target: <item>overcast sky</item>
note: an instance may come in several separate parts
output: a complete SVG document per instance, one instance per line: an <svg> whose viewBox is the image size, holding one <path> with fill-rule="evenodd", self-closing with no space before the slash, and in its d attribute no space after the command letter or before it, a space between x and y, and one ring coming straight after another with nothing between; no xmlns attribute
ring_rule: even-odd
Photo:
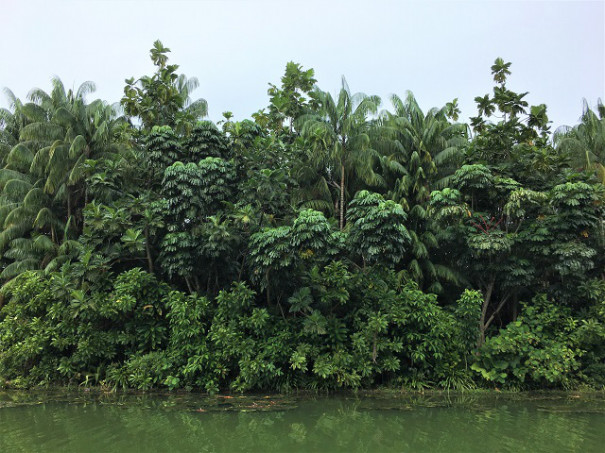
<svg viewBox="0 0 605 453"><path fill-rule="evenodd" d="M412 90L424 111L458 97L464 118L476 114L473 97L491 92L493 84L489 68L497 56L513 63L509 87L516 91L529 91L528 100L531 104L547 103L553 126L576 123L581 113L583 97L595 106L598 98L605 98L605 10L603 1L438 1L334 0L201 0L195 1L93 0L0 0L0 87L8 87L21 99L35 86L49 91L51 77L57 74L70 89L89 79L97 84L95 96L112 103L120 100L125 78L154 73L148 50L157 38L172 50L169 62L179 64L181 73L199 78L200 86L192 95L208 100L210 117L214 122L228 109L240 120L268 104L267 83L278 83L287 62L291 60L315 69L319 87L336 93L344 74L352 91L382 96L384 108L390 107L389 96ZM9 105L3 96L0 107Z"/></svg>

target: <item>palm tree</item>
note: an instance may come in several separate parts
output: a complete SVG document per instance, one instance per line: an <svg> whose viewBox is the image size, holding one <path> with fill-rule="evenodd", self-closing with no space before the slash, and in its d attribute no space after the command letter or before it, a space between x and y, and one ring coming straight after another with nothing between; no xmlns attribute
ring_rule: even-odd
<svg viewBox="0 0 605 453"><path fill-rule="evenodd" d="M47 111L47 121L35 121L25 127L21 134L21 140L40 144L33 157L29 171L31 175L37 178L45 194L53 198L54 202L66 205L66 221L71 221L76 228L81 221L80 212L87 197L86 188L83 183L86 160L94 160L120 153L123 149L117 140L116 131L122 119L117 117L115 110L110 106L99 100L86 104L85 97L87 93L94 91L94 85L91 81L85 83L74 93L71 89L66 92L60 79L53 79L53 91L48 95L41 90L35 90L29 95L32 101Z"/></svg>
<svg viewBox="0 0 605 453"><path fill-rule="evenodd" d="M601 182L605 185L605 105L599 100L596 113L588 105L586 101L584 103L584 110L579 124L572 128L565 126L558 129L554 135L554 139L557 149L570 155L575 166L587 170L593 170Z"/></svg>
<svg viewBox="0 0 605 453"><path fill-rule="evenodd" d="M12 102L17 107L12 115L23 115L26 119L20 128L18 141L4 159L4 167L0 171L0 218L2 225L0 236L0 250L10 249L4 256L13 260L14 266L5 268L2 277L10 278L26 268L39 268L48 264L52 257L61 253L61 245L74 233L79 233L82 225L82 210L87 198L87 188L84 182L84 171L87 161L122 152L115 133L120 121L113 109L99 100L87 104L84 97L94 90L94 84L87 82L81 85L75 93L71 90L66 91L61 81L55 77L52 91L47 93L39 89L32 90L29 95L29 103Z"/></svg>
<svg viewBox="0 0 605 453"><path fill-rule="evenodd" d="M368 96L362 93L352 94L343 76L342 86L336 101L330 93L318 91L315 95L319 105L318 113L304 115L298 120L302 125L302 136L310 147L309 161L317 168L321 169L325 180L324 187L329 186L338 189L338 199L336 203L341 231L345 224L345 206L352 191L346 189L354 187L355 180L359 180L366 185L374 187L382 185L383 180L374 170L379 157L371 141L371 123L368 119L368 115L375 114L380 103L380 98L376 96Z"/></svg>
<svg viewBox="0 0 605 453"><path fill-rule="evenodd" d="M412 93L408 91L405 101L395 95L391 96L394 112L383 112L381 119L384 125L384 135L389 139L384 144L385 157L389 164L387 173L395 173L396 178L388 195L403 206L408 214L408 228L412 241L406 267L412 278L427 289L434 292L440 292L441 286L438 280L456 281L456 276L450 269L432 262L430 253L439 245L430 225L427 210L431 192L436 189L446 187L452 176L464 157L462 148L467 142L467 129L465 124L451 123L447 118L452 106L448 105L440 109L434 108L424 114Z"/></svg>
<svg viewBox="0 0 605 453"><path fill-rule="evenodd" d="M429 199L430 193L434 188L444 188L449 184L451 177L462 162L464 155L462 149L468 142L466 125L448 121L447 115L448 107L434 108L424 114L412 93L408 92L404 101L396 95L391 96L394 112L384 112L381 117L386 126L387 135L392 139L391 146L387 153L388 158L402 164L402 172L392 196L403 198L402 205L411 200L415 203L424 203Z"/></svg>
<svg viewBox="0 0 605 453"><path fill-rule="evenodd" d="M18 144L20 132L29 121L23 112L23 105L10 89L5 88L4 92L9 102L10 108L0 108L0 165L4 166L8 155L14 146Z"/></svg>

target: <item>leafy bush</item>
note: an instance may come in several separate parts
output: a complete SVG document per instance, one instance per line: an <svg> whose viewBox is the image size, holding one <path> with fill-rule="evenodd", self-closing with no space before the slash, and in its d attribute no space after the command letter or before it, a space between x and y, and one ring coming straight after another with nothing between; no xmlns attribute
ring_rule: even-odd
<svg viewBox="0 0 605 453"><path fill-rule="evenodd" d="M538 296L529 304L525 304L523 311L517 320L508 324L499 334L488 339L480 350L476 361L472 366L485 380L501 385L517 386L523 388L571 386L575 380L575 373L580 367L579 357L582 353L578 346L575 333L578 323L570 315L569 310L553 303L544 296Z"/></svg>
<svg viewBox="0 0 605 453"><path fill-rule="evenodd" d="M1 334L0 375L4 381L23 386L57 383L73 383L100 384L105 378L107 369L133 357L164 348L167 340L165 309L162 299L167 290L166 286L158 283L153 276L139 269L134 269L117 276L110 291L88 294L81 289L73 289L74 284L63 272L46 277L33 273L26 273L20 276L7 295L10 299L0 312L0 330Z"/></svg>
<svg viewBox="0 0 605 453"><path fill-rule="evenodd" d="M63 273L46 277L31 273L19 277L0 316L1 345L0 376L10 385L26 386L55 383L104 384L114 388L131 387L145 390L164 386L170 388L201 388L211 393L227 388L238 391L298 388L352 388L392 383L420 387L431 385L454 387L468 386L466 367L471 324L476 324L477 294L466 293L454 310L445 309L437 303L436 296L422 293L412 283L402 286L393 271L381 268L351 271L344 263L335 261L323 267L314 266L305 277L306 286L298 289L289 299L289 312L259 304L255 292L241 282L211 298L170 290L146 272L136 268L118 275L109 290L89 293L77 288Z"/></svg>

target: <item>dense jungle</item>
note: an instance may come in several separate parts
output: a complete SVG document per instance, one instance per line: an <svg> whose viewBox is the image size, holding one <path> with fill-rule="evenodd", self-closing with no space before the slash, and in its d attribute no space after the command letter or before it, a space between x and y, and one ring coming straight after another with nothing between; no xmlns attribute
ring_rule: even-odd
<svg viewBox="0 0 605 453"><path fill-rule="evenodd" d="M95 87L91 81L69 91L56 77L49 92L34 88L24 101L5 90L12 106L0 112L0 387L17 388L62 385L142 389L195 389L207 392L318 390L393 387L411 389L497 389L604 388L605 375L605 105L585 106L576 125L553 127L545 105L528 105L525 94L510 91L511 64L498 57L484 75L493 78L493 92L476 96L477 115L462 123L457 100L423 110L410 91L386 100L351 90L343 77L339 93L322 92L312 70L289 61L282 79L268 85L268 105L240 122L228 111L216 124L207 120L207 101L192 97L199 81L179 73L179 66L168 61L170 50L157 40L150 52L154 73L125 81L123 98L116 104L90 99Z"/></svg>

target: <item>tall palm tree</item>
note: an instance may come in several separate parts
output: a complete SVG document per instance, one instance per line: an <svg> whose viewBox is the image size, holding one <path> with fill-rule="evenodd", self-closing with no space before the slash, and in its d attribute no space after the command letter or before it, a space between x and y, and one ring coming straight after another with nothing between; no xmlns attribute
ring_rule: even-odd
<svg viewBox="0 0 605 453"><path fill-rule="evenodd" d="M430 252L438 247L437 240L430 226L427 209L431 191L446 186L464 157L462 148L467 142L467 128L465 124L451 123L448 119L449 105L440 109L434 108L424 114L412 93L408 92L404 100L396 95L391 96L394 112L385 112L380 116L384 126L384 134L388 139L384 150L386 160L398 164L387 166L396 178L388 195L403 206L408 213L408 228L412 241L406 266L411 277L422 286L433 292L439 292L441 288L439 280L456 281L456 276L449 268L433 263Z"/></svg>
<svg viewBox="0 0 605 453"><path fill-rule="evenodd" d="M387 154L390 159L403 164L403 170L392 196L405 198L402 203L412 199L414 203L422 203L428 200L432 189L446 187L464 157L463 148L468 143L467 125L458 123L451 123L447 116L447 106L440 109L434 108L424 114L412 93L408 92L404 101L396 95L391 96L394 112L384 112L381 117L386 125L387 134L392 140L391 147Z"/></svg>
<svg viewBox="0 0 605 453"><path fill-rule="evenodd" d="M68 240L68 236L79 233L82 225L82 212L87 196L84 171L86 161L118 153L122 150L115 133L120 121L111 107L98 100L87 105L84 97L94 89L94 84L86 82L75 92L71 90L66 91L61 81L55 77L50 94L38 89L30 91L28 103L13 102L18 108L13 112L27 118L19 132L18 143L14 145L4 159L4 168L0 169L0 218L2 229L0 233L0 250L8 250L3 256L14 261L3 270L2 278L10 278L25 269L39 268L49 263L53 257L61 253L61 245Z"/></svg>
<svg viewBox="0 0 605 453"><path fill-rule="evenodd" d="M44 192L56 202L63 203L66 208L66 221L72 220L74 227L78 226L81 220L79 213L86 199L86 189L83 183L85 161L90 159L95 160L121 152L121 145L116 139L116 130L121 120L112 107L99 100L87 104L85 98L87 93L94 91L94 85L91 81L85 83L74 93L71 89L66 92L60 79L53 79L53 91L48 95L41 90L35 90L29 95L32 101L47 111L48 120L34 121L23 129L20 140L41 144L34 153L29 170L30 174L38 179Z"/></svg>
<svg viewBox="0 0 605 453"><path fill-rule="evenodd" d="M4 166L6 158L14 146L18 144L20 132L29 121L23 112L23 104L14 94L11 90L5 88L4 92L9 102L10 108L0 108L0 165Z"/></svg>
<svg viewBox="0 0 605 453"><path fill-rule="evenodd" d="M554 139L557 149L570 154L572 161L576 166L585 170L590 170L594 171L601 182L605 185L605 105L599 100L597 107L597 112L593 111L588 105L586 101L584 103L584 110L579 124L572 128L564 126L558 129L554 135Z"/></svg>
<svg viewBox="0 0 605 453"><path fill-rule="evenodd" d="M368 96L362 93L351 93L343 76L340 92L336 101L330 93L319 91L315 94L319 105L318 113L304 115L298 120L302 126L302 136L310 148L309 160L317 168L323 171L325 185L337 189L339 198L335 203L337 208L340 230L345 227L345 207L348 199L352 194L355 180L372 187L380 186L384 181L374 170L380 154L373 148L371 137L371 123L368 116L376 113L381 99L376 96Z"/></svg>
<svg viewBox="0 0 605 453"><path fill-rule="evenodd" d="M195 77L188 78L184 74L180 74L176 81L176 90L181 101L182 107L184 112L191 120L193 122L207 116L208 112L208 105L206 99L200 98L193 100L191 98L191 93L199 87L199 80Z"/></svg>

